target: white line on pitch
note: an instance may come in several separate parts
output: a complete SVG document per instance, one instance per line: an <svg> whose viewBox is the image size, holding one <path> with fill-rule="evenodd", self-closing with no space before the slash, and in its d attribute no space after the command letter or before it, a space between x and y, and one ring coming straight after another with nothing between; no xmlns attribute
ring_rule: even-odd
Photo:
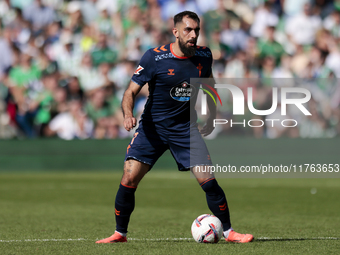
<svg viewBox="0 0 340 255"><path fill-rule="evenodd" d="M339 240L340 238L336 237L316 237L294 238L276 237L255 237L255 240ZM135 241L171 241L186 240L190 240L194 241L193 238L157 238L153 239L143 238L128 238L128 240Z"/></svg>
<svg viewBox="0 0 340 255"><path fill-rule="evenodd" d="M78 239L34 239L14 240L0 240L0 242L6 243L15 242L53 242L74 241L95 241L95 240L80 238L76 238ZM336 237L309 237L295 238L275 237L255 237L255 240L293 240L291 241L298 240L339 240L340 238ZM179 241L194 240L191 238L128 238L128 240L135 241Z"/></svg>
<svg viewBox="0 0 340 255"><path fill-rule="evenodd" d="M190 240L194 241L193 238L150 238L152 239L144 238L128 238L128 240L135 241L171 241L186 240Z"/></svg>
<svg viewBox="0 0 340 255"><path fill-rule="evenodd" d="M305 237L293 238L277 237L255 237L255 241L256 239L259 240L339 240L340 238L336 237Z"/></svg>
<svg viewBox="0 0 340 255"><path fill-rule="evenodd" d="M68 241L85 241L89 239L79 238L77 239L32 239L16 240L0 240L0 242L50 242L51 240L51 242L55 241L53 242Z"/></svg>

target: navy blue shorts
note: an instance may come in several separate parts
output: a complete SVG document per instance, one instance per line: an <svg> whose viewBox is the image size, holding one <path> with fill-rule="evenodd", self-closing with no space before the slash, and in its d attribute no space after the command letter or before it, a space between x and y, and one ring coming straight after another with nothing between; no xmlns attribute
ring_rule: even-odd
<svg viewBox="0 0 340 255"><path fill-rule="evenodd" d="M154 124L151 125L140 122L138 127L129 145L128 144L125 160L129 159L133 159L150 165L150 170L161 155L168 149L170 149L171 153L175 160L180 171L188 171L192 167L200 165L212 165L209 153L205 143L196 125L181 131L170 132Z"/></svg>

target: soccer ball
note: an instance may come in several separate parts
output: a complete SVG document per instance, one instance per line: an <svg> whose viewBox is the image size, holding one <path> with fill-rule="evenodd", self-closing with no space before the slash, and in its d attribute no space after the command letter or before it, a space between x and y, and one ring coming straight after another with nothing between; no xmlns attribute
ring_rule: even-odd
<svg viewBox="0 0 340 255"><path fill-rule="evenodd" d="M194 220L194 221L191 227L191 232L193 237L196 242L201 243L216 243L219 241L223 234L223 227L221 222L216 216L208 214L204 214L199 216Z"/></svg>

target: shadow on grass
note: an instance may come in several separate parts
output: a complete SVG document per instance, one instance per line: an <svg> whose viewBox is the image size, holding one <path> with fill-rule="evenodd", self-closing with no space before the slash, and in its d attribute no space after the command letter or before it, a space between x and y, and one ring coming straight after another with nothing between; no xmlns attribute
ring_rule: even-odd
<svg viewBox="0 0 340 255"><path fill-rule="evenodd" d="M296 238L271 238L268 237L264 238L258 238L257 240L255 237L253 242L259 242L276 241L302 241L319 240L339 240L340 238L334 237L314 237Z"/></svg>

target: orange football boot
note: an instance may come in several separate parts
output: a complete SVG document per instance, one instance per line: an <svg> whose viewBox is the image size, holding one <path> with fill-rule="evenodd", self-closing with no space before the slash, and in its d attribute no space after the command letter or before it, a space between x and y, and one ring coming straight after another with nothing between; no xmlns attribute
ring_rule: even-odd
<svg viewBox="0 0 340 255"><path fill-rule="evenodd" d="M120 233L116 232L113 235L107 238L100 240L96 241L96 243L112 243L123 242L127 242L127 240L126 236L122 236Z"/></svg>
<svg viewBox="0 0 340 255"><path fill-rule="evenodd" d="M229 233L228 237L224 239L228 242L241 243L247 243L253 241L254 238L253 235L249 234L242 234L238 233L233 230L232 229Z"/></svg>

